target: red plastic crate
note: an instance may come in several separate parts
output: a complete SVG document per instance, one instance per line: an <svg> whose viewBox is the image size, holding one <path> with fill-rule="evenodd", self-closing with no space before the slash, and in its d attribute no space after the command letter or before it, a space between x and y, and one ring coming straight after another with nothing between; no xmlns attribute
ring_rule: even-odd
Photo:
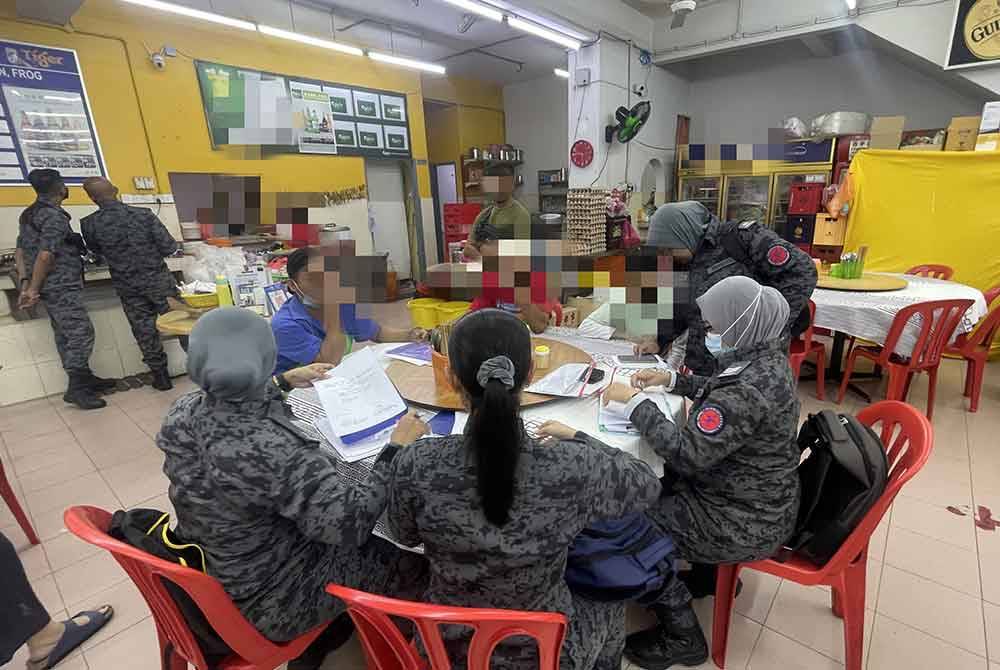
<svg viewBox="0 0 1000 670"><path fill-rule="evenodd" d="M790 190L790 198L788 214L793 215L809 215L818 213L821 207L822 195L825 185L820 183L796 183L791 185Z"/></svg>
<svg viewBox="0 0 1000 670"><path fill-rule="evenodd" d="M444 224L472 225L482 209L482 205L475 203L450 203L444 205Z"/></svg>

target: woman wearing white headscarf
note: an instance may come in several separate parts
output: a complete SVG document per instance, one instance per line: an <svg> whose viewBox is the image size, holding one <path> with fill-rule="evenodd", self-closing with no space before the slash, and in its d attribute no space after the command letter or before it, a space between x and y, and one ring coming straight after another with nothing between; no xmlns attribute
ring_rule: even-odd
<svg viewBox="0 0 1000 670"><path fill-rule="evenodd" d="M784 344L789 307L780 292L742 276L723 279L697 299L708 333L705 344L717 357L719 373L702 380L686 424L678 426L647 397L649 386L673 387L674 372L643 371L633 376L633 388L615 384L605 393L605 401L625 403L625 414L664 461L664 496L647 514L677 544L679 556L699 565L756 561L773 555L792 533L798 512L800 489L796 471L800 454L796 441L800 407ZM670 583L653 607L661 625L629 637L626 657L643 668L664 668L678 662L695 665L707 657L706 643L690 605L691 594L677 578Z"/></svg>

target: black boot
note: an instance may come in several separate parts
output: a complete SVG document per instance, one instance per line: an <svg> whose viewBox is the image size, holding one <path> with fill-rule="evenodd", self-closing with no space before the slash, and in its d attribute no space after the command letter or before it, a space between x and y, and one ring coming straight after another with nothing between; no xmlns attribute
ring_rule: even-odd
<svg viewBox="0 0 1000 670"><path fill-rule="evenodd" d="M632 663L646 670L666 670L674 665L697 666L708 660L708 645L692 607L688 604L685 608L671 610L661 606L654 606L653 610L659 620L659 625L651 629L628 636L624 655Z"/></svg>
<svg viewBox="0 0 1000 670"><path fill-rule="evenodd" d="M103 399L97 396L94 389L90 386L88 376L89 372L70 372L68 388L62 399L68 403L73 404L84 410L100 409L106 406L107 402Z"/></svg>
<svg viewBox="0 0 1000 670"><path fill-rule="evenodd" d="M161 368L152 369L152 387L157 390L162 391L166 391L172 389L173 385L168 372L165 367Z"/></svg>
<svg viewBox="0 0 1000 670"><path fill-rule="evenodd" d="M690 592L692 597L696 600L715 595L717 580L717 565L693 563L690 570L679 571L676 576L683 582ZM739 596L742 590L742 580L737 580L736 596Z"/></svg>
<svg viewBox="0 0 1000 670"><path fill-rule="evenodd" d="M93 391L101 393L111 391L117 389L117 380L108 379L97 377L92 371L88 370L86 372L86 383Z"/></svg>
<svg viewBox="0 0 1000 670"><path fill-rule="evenodd" d="M319 637L297 658L289 662L287 670L318 670L322 665L327 655L337 650L349 640L354 631L354 625L348 614L344 613L337 617Z"/></svg>

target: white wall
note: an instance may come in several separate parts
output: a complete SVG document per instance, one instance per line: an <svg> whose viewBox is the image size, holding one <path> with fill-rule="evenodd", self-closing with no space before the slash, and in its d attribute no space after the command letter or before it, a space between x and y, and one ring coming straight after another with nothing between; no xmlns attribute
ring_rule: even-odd
<svg viewBox="0 0 1000 670"><path fill-rule="evenodd" d="M568 167L569 159L568 99L569 95L567 81L552 74L535 80L505 86L503 92L507 142L524 150L525 160L520 172L524 178L524 185L516 192L516 197L532 212L538 211L538 171L543 170L554 170Z"/></svg>
<svg viewBox="0 0 1000 670"><path fill-rule="evenodd" d="M711 57L691 67L692 142L713 143L763 143L768 141L768 128L781 128L784 117L798 116L807 122L820 114L837 110L866 112L875 115L907 115L906 129L945 128L953 116L978 115L985 100L955 90L909 67L887 53L876 50L853 51L826 58L814 58L799 42L787 42Z"/></svg>
<svg viewBox="0 0 1000 670"><path fill-rule="evenodd" d="M590 140L596 147L594 164L583 170L571 169L571 187L586 187L593 183L598 187L613 187L625 181L639 185L645 165L653 158L658 159L671 171L674 161L674 145L677 114L686 114L689 107L690 84L687 80L660 67L643 68L638 59L638 49L610 39L606 39L570 58L571 72L577 61L592 68L593 82L589 87L572 89L568 121L575 127L582 105L583 112L576 137ZM647 88L646 99L652 103L652 117L635 141L625 146L615 142L609 148L604 142L604 127L613 122L615 110L621 106L631 107L642 99L630 92L635 83L645 83Z"/></svg>

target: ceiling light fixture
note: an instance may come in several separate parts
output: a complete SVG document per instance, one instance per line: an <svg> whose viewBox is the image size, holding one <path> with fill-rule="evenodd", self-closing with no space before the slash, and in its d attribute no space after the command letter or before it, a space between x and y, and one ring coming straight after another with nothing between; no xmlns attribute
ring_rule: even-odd
<svg viewBox="0 0 1000 670"><path fill-rule="evenodd" d="M367 54L371 59L377 61L438 74L446 74L446 68L440 65L373 51L368 51Z"/></svg>
<svg viewBox="0 0 1000 670"><path fill-rule="evenodd" d="M460 8L464 10L492 20L498 22L502 22L504 16L503 12L481 4L472 0L443 0L447 3Z"/></svg>
<svg viewBox="0 0 1000 670"><path fill-rule="evenodd" d="M128 3L148 8L185 16L254 32L258 27L254 23L217 14L157 0L123 0Z"/></svg>
<svg viewBox="0 0 1000 670"><path fill-rule="evenodd" d="M849 11L854 11L857 7L857 0L846 0L846 3Z"/></svg>
<svg viewBox="0 0 1000 670"><path fill-rule="evenodd" d="M570 74L567 70L556 68L554 69L554 74L559 77L567 79L569 78Z"/></svg>
<svg viewBox="0 0 1000 670"><path fill-rule="evenodd" d="M529 33L547 40L561 45L571 50L578 51L582 45L580 41L536 24L513 16L507 16L507 22L511 27Z"/></svg>
<svg viewBox="0 0 1000 670"><path fill-rule="evenodd" d="M259 25L258 30L263 34L275 37L344 53L356 56L363 56L364 53L362 49L352 46L332 41L288 31L265 25Z"/></svg>

